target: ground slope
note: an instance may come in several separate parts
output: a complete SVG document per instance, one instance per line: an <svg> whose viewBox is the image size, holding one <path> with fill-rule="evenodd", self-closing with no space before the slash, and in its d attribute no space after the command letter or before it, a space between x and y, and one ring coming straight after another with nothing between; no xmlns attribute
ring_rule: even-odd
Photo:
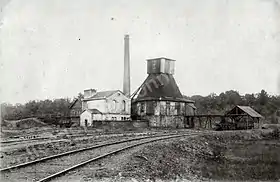
<svg viewBox="0 0 280 182"><path fill-rule="evenodd" d="M122 154L127 156L118 160L118 155L105 162L108 163L118 161L118 166L104 166L102 172L94 171L90 172L95 175L85 175L91 179L110 181L132 181L130 180L145 181L149 180L152 181L207 181L212 180L216 181L239 180L237 181L254 180L267 181L280 179L280 141L275 132L271 134L271 130L259 130L257 131L234 131L212 132L208 134L197 137L188 138L184 138L146 145L138 150L135 150L128 155Z"/></svg>

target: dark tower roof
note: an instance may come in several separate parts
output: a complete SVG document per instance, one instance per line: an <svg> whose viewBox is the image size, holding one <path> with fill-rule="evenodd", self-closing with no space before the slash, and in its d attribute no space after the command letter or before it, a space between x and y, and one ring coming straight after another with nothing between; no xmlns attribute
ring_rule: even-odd
<svg viewBox="0 0 280 182"><path fill-rule="evenodd" d="M175 101L194 102L183 97L175 80L173 76L174 71L174 65L170 66L171 64L168 62L170 61L174 62L175 61L170 59L164 58L158 58L156 59L152 59L147 61L154 61L154 63L150 65L148 64L147 70L149 75L148 76L141 86L136 90L132 96L132 102L138 101L149 100L164 100Z"/></svg>

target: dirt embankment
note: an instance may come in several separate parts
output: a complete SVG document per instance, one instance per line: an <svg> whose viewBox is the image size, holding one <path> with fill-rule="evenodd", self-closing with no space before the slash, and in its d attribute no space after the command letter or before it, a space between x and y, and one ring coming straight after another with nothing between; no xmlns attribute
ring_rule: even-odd
<svg viewBox="0 0 280 182"><path fill-rule="evenodd" d="M121 167L120 171L124 177L128 179L135 178L140 180L147 179L154 181L158 179L168 181L181 179L193 181L196 180L222 180L276 180L280 179L280 144L279 135L269 131L262 131L237 131L217 132L197 137L177 139L171 142L162 142L155 144L149 145L145 148L132 154L128 162Z"/></svg>

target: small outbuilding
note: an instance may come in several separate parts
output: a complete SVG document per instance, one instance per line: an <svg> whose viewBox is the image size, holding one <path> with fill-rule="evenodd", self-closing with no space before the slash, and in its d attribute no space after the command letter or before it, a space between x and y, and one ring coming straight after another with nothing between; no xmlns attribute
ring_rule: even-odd
<svg viewBox="0 0 280 182"><path fill-rule="evenodd" d="M258 128L260 125L260 119L264 117L261 115L256 111L250 107L248 106L240 106L238 105L236 106L225 114L225 116L230 118L230 120L234 125L236 129L250 129L254 128L254 124L258 124L257 125Z"/></svg>

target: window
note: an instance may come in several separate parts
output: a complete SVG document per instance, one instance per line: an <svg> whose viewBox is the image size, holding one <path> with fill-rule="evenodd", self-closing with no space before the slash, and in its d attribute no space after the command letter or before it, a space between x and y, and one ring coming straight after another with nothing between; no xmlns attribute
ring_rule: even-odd
<svg viewBox="0 0 280 182"><path fill-rule="evenodd" d="M146 113L149 115L154 115L156 105L155 101L149 101L151 102L147 102L147 109Z"/></svg>
<svg viewBox="0 0 280 182"><path fill-rule="evenodd" d="M166 115L170 115L170 102L166 102Z"/></svg>
<svg viewBox="0 0 280 182"><path fill-rule="evenodd" d="M160 105L160 115L166 115L166 104L165 106L162 102Z"/></svg>
<svg viewBox="0 0 280 182"><path fill-rule="evenodd" d="M116 110L117 102L116 100L113 100L112 107L113 110Z"/></svg>
<svg viewBox="0 0 280 182"><path fill-rule="evenodd" d="M153 60L152 65L152 69L155 70L156 70L156 66L157 62L156 60Z"/></svg>
<svg viewBox="0 0 280 182"><path fill-rule="evenodd" d="M181 103L177 102L175 104L175 115L180 115L181 114L180 111L180 104Z"/></svg>
<svg viewBox="0 0 280 182"><path fill-rule="evenodd" d="M145 103L141 103L140 110L141 113L144 113L145 111Z"/></svg>
<svg viewBox="0 0 280 182"><path fill-rule="evenodd" d="M126 103L123 99L122 104L122 111L126 111Z"/></svg>

